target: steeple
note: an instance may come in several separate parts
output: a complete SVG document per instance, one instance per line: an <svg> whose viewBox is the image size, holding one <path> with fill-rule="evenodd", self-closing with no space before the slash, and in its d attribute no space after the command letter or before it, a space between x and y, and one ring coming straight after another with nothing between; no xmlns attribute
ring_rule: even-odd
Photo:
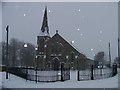
<svg viewBox="0 0 120 90"><path fill-rule="evenodd" d="M42 32L46 32L48 35L49 33L48 21L47 16L47 5L45 8L43 20L41 30Z"/></svg>

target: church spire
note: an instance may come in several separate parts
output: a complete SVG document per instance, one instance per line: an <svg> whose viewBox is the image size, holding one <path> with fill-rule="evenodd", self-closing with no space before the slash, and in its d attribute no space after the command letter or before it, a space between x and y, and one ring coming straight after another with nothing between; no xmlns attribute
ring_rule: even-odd
<svg viewBox="0 0 120 90"><path fill-rule="evenodd" d="M47 32L49 35L49 32L48 22L47 15L47 5L45 8L43 20L41 30L43 32Z"/></svg>

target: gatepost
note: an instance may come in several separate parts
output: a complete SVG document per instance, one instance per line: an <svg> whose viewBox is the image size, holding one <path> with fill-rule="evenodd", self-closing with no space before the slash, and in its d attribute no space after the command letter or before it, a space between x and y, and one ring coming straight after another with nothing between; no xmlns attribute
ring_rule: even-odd
<svg viewBox="0 0 120 90"><path fill-rule="evenodd" d="M64 64L62 62L61 67L61 81L63 82L64 81L63 78L63 72Z"/></svg>
<svg viewBox="0 0 120 90"><path fill-rule="evenodd" d="M93 73L93 64L91 67L91 80L94 80Z"/></svg>

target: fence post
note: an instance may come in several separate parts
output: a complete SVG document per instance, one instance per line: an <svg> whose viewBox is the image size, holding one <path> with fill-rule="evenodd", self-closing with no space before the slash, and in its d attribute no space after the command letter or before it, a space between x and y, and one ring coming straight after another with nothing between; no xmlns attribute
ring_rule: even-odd
<svg viewBox="0 0 120 90"><path fill-rule="evenodd" d="M78 82L80 80L79 77L79 69L78 71L77 78Z"/></svg>
<svg viewBox="0 0 120 90"><path fill-rule="evenodd" d="M115 65L117 64L113 65L113 75L114 77L117 73L117 65Z"/></svg>
<svg viewBox="0 0 120 90"><path fill-rule="evenodd" d="M37 84L37 66L35 70L36 70L36 79L35 80Z"/></svg>
<svg viewBox="0 0 120 90"><path fill-rule="evenodd" d="M63 83L63 62L61 65L61 80Z"/></svg>
<svg viewBox="0 0 120 90"><path fill-rule="evenodd" d="M114 73L115 71L114 70L114 66L113 64L112 71L113 75L112 76L116 75Z"/></svg>
<svg viewBox="0 0 120 90"><path fill-rule="evenodd" d="M115 64L115 69L116 73L115 76L117 73L117 64Z"/></svg>
<svg viewBox="0 0 120 90"><path fill-rule="evenodd" d="M118 73L117 70L117 63L116 66L116 75Z"/></svg>
<svg viewBox="0 0 120 90"><path fill-rule="evenodd" d="M112 69L113 75L114 77L117 73L117 67L115 63L113 66L113 71Z"/></svg>
<svg viewBox="0 0 120 90"><path fill-rule="evenodd" d="M93 75L93 64L91 67L91 80L94 80Z"/></svg>

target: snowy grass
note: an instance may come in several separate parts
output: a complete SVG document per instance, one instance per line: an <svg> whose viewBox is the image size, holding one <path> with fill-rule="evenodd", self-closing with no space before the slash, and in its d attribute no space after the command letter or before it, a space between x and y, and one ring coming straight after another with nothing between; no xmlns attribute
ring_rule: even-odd
<svg viewBox="0 0 120 90"><path fill-rule="evenodd" d="M44 82L38 82L36 85L35 81L27 81L27 83L25 79L24 79L11 74L10 73L9 78L7 81L5 78L5 72L0 72L0 75L2 78L0 82L1 83L3 82L3 86L7 88L118 88L118 73L116 76L109 78L97 80L81 81L77 81L77 71L71 71L71 76L70 74L71 78L70 76L71 79L64 82L59 82L61 81L56 82L44 83L46 82L42 83ZM2 80L3 78L3 81Z"/></svg>

